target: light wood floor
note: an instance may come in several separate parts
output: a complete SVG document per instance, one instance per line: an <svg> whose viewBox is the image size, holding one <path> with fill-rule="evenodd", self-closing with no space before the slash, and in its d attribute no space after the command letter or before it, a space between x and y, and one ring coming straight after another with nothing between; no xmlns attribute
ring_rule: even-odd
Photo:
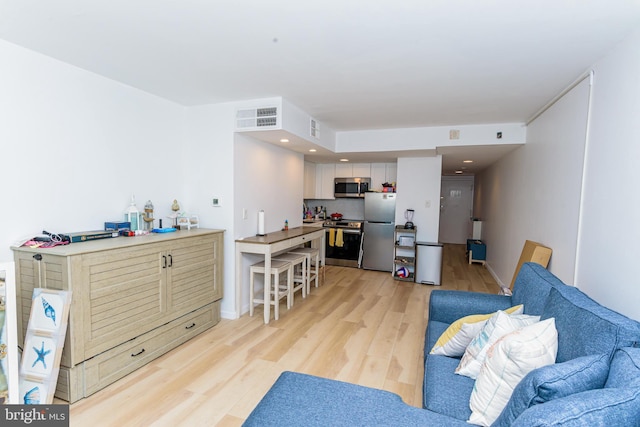
<svg viewBox="0 0 640 427"><path fill-rule="evenodd" d="M103 390L72 405L70 409L71 426L239 426L281 373L287 369L387 390L397 393L410 405L421 407L422 355L429 295L433 289L454 289L496 293L500 289L486 268L478 264L468 265L464 257L464 245L445 245L442 287L436 287L392 280L391 273L327 266L325 283L303 300L297 293L294 308L286 311L286 304L281 306L280 319L264 326L260 307L251 318L247 314L237 320L222 320L218 325Z"/></svg>

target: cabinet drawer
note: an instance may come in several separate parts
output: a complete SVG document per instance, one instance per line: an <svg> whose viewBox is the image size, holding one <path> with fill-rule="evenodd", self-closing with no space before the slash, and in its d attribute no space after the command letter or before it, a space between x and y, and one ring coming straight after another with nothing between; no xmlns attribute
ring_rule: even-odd
<svg viewBox="0 0 640 427"><path fill-rule="evenodd" d="M98 355L84 363L85 367L85 384L86 396L90 395L130 373L216 324L219 320L219 301L187 314L171 322L161 326L149 332Z"/></svg>

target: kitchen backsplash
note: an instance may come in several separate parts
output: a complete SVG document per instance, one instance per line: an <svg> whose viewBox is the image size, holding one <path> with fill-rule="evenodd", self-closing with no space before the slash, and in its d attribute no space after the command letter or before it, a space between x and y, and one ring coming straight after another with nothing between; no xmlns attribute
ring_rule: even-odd
<svg viewBox="0 0 640 427"><path fill-rule="evenodd" d="M364 199L353 199L345 198L333 200L305 199L304 201L307 207L313 211L314 213L317 206L321 206L326 207L327 216L333 213L341 213L345 219L358 220L364 220Z"/></svg>

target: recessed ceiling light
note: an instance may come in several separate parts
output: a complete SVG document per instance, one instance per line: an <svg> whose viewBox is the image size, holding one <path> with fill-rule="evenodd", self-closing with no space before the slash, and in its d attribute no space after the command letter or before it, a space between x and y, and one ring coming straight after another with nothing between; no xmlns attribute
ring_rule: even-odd
<svg viewBox="0 0 640 427"><path fill-rule="evenodd" d="M279 142L284 143L288 143L289 141L289 139L284 138L279 140L281 141Z"/></svg>
<svg viewBox="0 0 640 427"><path fill-rule="evenodd" d="M344 159L340 159L340 162L348 162L349 160L350 159L342 158Z"/></svg>
<svg viewBox="0 0 640 427"><path fill-rule="evenodd" d="M464 160L463 163L473 163L473 160Z"/></svg>
<svg viewBox="0 0 640 427"><path fill-rule="evenodd" d="M309 149L309 152L315 152L318 150L314 149Z"/></svg>
<svg viewBox="0 0 640 427"><path fill-rule="evenodd" d="M464 172L461 170L456 170L455 173L457 174L461 174Z"/></svg>

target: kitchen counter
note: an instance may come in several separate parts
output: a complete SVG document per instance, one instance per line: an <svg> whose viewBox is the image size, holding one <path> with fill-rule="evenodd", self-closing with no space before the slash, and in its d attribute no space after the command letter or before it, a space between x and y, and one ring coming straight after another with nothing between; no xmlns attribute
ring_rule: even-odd
<svg viewBox="0 0 640 427"><path fill-rule="evenodd" d="M252 236L244 238L236 239L236 311L240 316L242 304L242 290L244 281L243 278L248 276L248 272L243 270L242 258L243 254L249 254L264 255L265 269L267 272L271 266L271 256L276 253L308 243L320 250L320 257L322 266L325 262L324 253L325 230L321 229L321 221L319 226L306 226L291 228L288 230L277 231L269 233L263 236ZM270 317L270 304L264 303L264 323L268 325ZM269 301L269 286L264 286L264 301ZM252 304L253 296L249 295L249 304Z"/></svg>
<svg viewBox="0 0 640 427"><path fill-rule="evenodd" d="M324 219L304 219L303 222L306 225L304 226L315 227L322 227L322 225L328 220Z"/></svg>

